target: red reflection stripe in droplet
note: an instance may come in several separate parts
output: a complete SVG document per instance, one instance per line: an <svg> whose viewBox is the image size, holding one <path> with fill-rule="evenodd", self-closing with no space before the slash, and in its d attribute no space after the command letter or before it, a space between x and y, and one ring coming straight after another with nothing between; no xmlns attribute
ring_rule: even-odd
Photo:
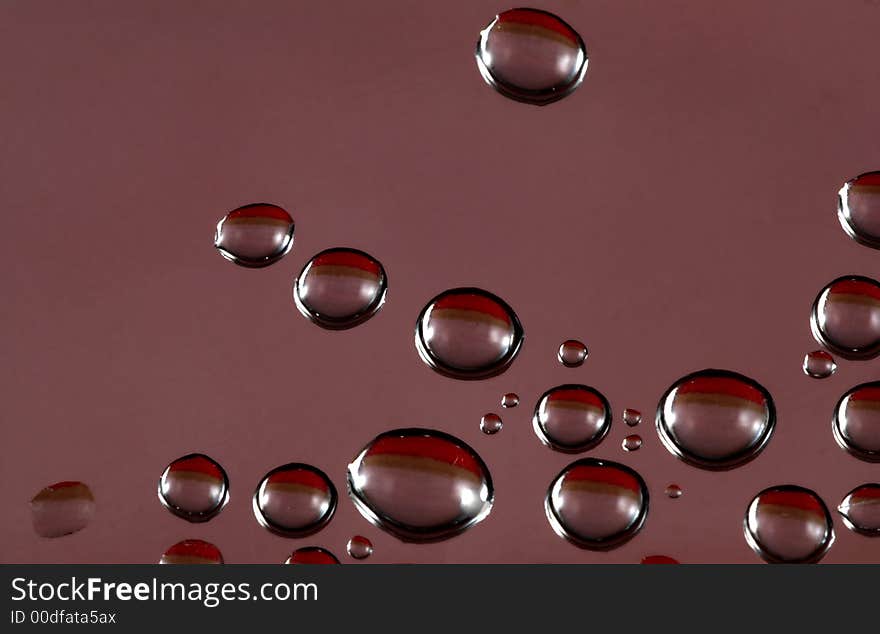
<svg viewBox="0 0 880 634"><path fill-rule="evenodd" d="M433 310L439 311L446 310L459 310L485 314L504 322L506 324L511 325L511 320L510 315L502 306L492 299L479 294L469 293L454 293L442 297L434 303Z"/></svg>
<svg viewBox="0 0 880 634"><path fill-rule="evenodd" d="M880 386L876 387L866 387L858 389L849 396L849 400L854 401L880 401Z"/></svg>
<svg viewBox="0 0 880 634"><path fill-rule="evenodd" d="M218 561L222 560L222 556L218 548L212 544L201 540L185 540L172 546L166 551L165 555L171 557L196 557L204 559Z"/></svg>
<svg viewBox="0 0 880 634"><path fill-rule="evenodd" d="M219 480L223 480L223 474L219 467L211 460L203 456L194 456L174 461L169 467L169 472L179 472L183 471L199 473L210 476Z"/></svg>
<svg viewBox="0 0 880 634"><path fill-rule="evenodd" d="M617 468L608 466L586 465L579 465L574 467L565 473L564 478L564 482L592 482L611 485L637 492L641 492L641 487L639 482L634 476L627 472Z"/></svg>
<svg viewBox="0 0 880 634"><path fill-rule="evenodd" d="M852 187L865 186L880 186L880 172L872 172L860 176L855 179L852 183Z"/></svg>
<svg viewBox="0 0 880 634"><path fill-rule="evenodd" d="M729 377L699 377L687 381L678 387L676 392L680 395L691 394L716 394L735 397L753 402L762 406L766 405L766 399L762 392L752 385L741 380Z"/></svg>
<svg viewBox="0 0 880 634"><path fill-rule="evenodd" d="M336 557L327 551L315 548L317 549L301 549L294 552L288 559L287 563L292 564L338 564L340 563Z"/></svg>
<svg viewBox="0 0 880 634"><path fill-rule="evenodd" d="M340 250L338 251L333 251L318 255L313 261L312 266L316 268L323 266L337 266L358 269L370 273L378 278L381 273L380 265L371 259L350 251Z"/></svg>
<svg viewBox="0 0 880 634"><path fill-rule="evenodd" d="M326 479L316 472L308 469L297 468L278 471L270 475L267 482L268 485L281 484L297 484L326 492L330 491Z"/></svg>
<svg viewBox="0 0 880 634"><path fill-rule="evenodd" d="M447 440L422 436L402 437L387 436L377 440L372 444L367 452L367 456L382 455L396 455L431 459L469 471L482 479L484 475L483 470L477 461L469 452Z"/></svg>
<svg viewBox="0 0 880 634"><path fill-rule="evenodd" d="M874 284L860 280L847 280L839 280L831 286L829 290L829 295L851 295L867 297L880 301L880 287Z"/></svg>
<svg viewBox="0 0 880 634"><path fill-rule="evenodd" d="M823 518L825 517L825 510L823 504L813 496L800 491L774 491L770 490L761 494L759 501L759 505L771 505L788 507L817 514Z"/></svg>
<svg viewBox="0 0 880 634"><path fill-rule="evenodd" d="M604 409L604 404L599 396L592 391L580 389L559 389L552 392L547 398L548 401L553 403L564 402L569 402L593 406L599 408Z"/></svg>
<svg viewBox="0 0 880 634"><path fill-rule="evenodd" d="M659 555L653 555L651 556L646 556L641 560L641 564L679 564L680 562L673 558L667 556Z"/></svg>
<svg viewBox="0 0 880 634"><path fill-rule="evenodd" d="M256 204L239 208L231 212L227 216L227 220L233 221L238 219L255 218L261 218L278 220L288 223L292 222L291 216L284 210L274 205Z"/></svg>
<svg viewBox="0 0 880 634"><path fill-rule="evenodd" d="M852 500L857 501L873 499L880 499L880 486L866 486L859 488L852 493Z"/></svg>
<svg viewBox="0 0 880 634"><path fill-rule="evenodd" d="M525 9L514 9L500 13L497 17L498 22L503 24L510 23L538 27L552 31L563 37L574 45L579 46L576 34L557 18L545 12Z"/></svg>

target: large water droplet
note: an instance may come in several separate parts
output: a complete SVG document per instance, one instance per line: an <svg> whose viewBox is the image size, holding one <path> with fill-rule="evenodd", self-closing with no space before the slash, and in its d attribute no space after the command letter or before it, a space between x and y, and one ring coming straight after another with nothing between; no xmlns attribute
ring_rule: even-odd
<svg viewBox="0 0 880 634"><path fill-rule="evenodd" d="M649 555L651 556L646 556L641 560L641 564L679 564L680 562L673 558L667 556L661 555Z"/></svg>
<svg viewBox="0 0 880 634"><path fill-rule="evenodd" d="M636 451L641 448L643 442L641 436L636 434L632 434L625 437L622 442L622 447L625 451L629 452Z"/></svg>
<svg viewBox="0 0 880 634"><path fill-rule="evenodd" d="M501 402L502 407L506 409L518 407L519 403L519 396L515 393L510 392L503 395Z"/></svg>
<svg viewBox="0 0 880 634"><path fill-rule="evenodd" d="M816 350L806 354L803 363L803 371L809 376L813 378L827 378L834 374L837 369L837 365L834 359L828 352L821 350Z"/></svg>
<svg viewBox="0 0 880 634"><path fill-rule="evenodd" d="M387 289L387 276L381 263L364 252L347 248L334 248L323 251L312 258L305 266L294 284L294 294L295 304L302 314L321 327L337 330L350 328L364 322L375 314L383 304Z"/></svg>
<svg viewBox="0 0 880 634"><path fill-rule="evenodd" d="M846 526L851 530L857 533L868 536L880 537L880 484L872 483L859 486L848 493L841 502L838 509Z"/></svg>
<svg viewBox="0 0 880 634"><path fill-rule="evenodd" d="M568 384L552 388L543 394L536 405L533 421L533 427L539 439L547 446L559 451L570 453L576 453L588 450L598 445L607 434L610 428L612 419L610 405L603 395L593 388L583 385Z"/></svg>
<svg viewBox="0 0 880 634"><path fill-rule="evenodd" d="M880 248L880 170L863 174L845 183L839 192L838 217L845 232L856 241L869 247Z"/></svg>
<svg viewBox="0 0 880 634"><path fill-rule="evenodd" d="M566 367L572 368L581 366L587 358L588 354L588 349L582 342L575 340L566 340L560 346L557 352L557 357L560 363Z"/></svg>
<svg viewBox="0 0 880 634"><path fill-rule="evenodd" d="M415 338L416 347L424 362L438 372L447 376L460 379L481 379L497 375L504 371L518 354L523 338L523 330L515 313L504 301L488 292L474 288L459 288L446 291L431 300L421 312L416 325Z"/></svg>
<svg viewBox="0 0 880 634"><path fill-rule="evenodd" d="M685 376L670 387L661 399L657 413L656 425L660 439L669 451L689 464L706 469L726 469L738 466L754 458L769 441L775 426L775 408L770 394L754 380L733 372L709 369Z"/></svg>
<svg viewBox="0 0 880 634"><path fill-rule="evenodd" d="M196 539L182 541L170 547L162 556L159 561L159 564L221 564L225 562L219 549L211 543Z"/></svg>
<svg viewBox="0 0 880 634"><path fill-rule="evenodd" d="M339 560L329 551L320 547L303 547L294 551L284 563L287 564L340 564Z"/></svg>
<svg viewBox="0 0 880 634"><path fill-rule="evenodd" d="M870 382L853 387L843 395L836 405L832 425L833 435L839 446L857 458L870 462L880 462L880 382Z"/></svg>
<svg viewBox="0 0 880 634"><path fill-rule="evenodd" d="M182 457L169 464L161 475L158 485L158 494L160 502L172 513L191 522L204 522L216 516L229 500L229 485L226 473L217 462L205 455L194 453Z"/></svg>
<svg viewBox="0 0 880 634"><path fill-rule="evenodd" d="M683 494L683 490L679 485L675 484L669 484L665 489L665 493L668 498L672 499L676 499L680 498Z"/></svg>
<svg viewBox="0 0 880 634"><path fill-rule="evenodd" d="M309 535L319 530L330 521L336 509L337 503L337 491L325 473L315 467L299 463L291 463L272 470L260 481L253 498L253 509L257 520L262 526L279 535L290 537L301 537Z"/></svg>
<svg viewBox="0 0 880 634"><path fill-rule="evenodd" d="M482 418L480 424L480 428L483 433L489 435L493 435L499 432L503 427L503 421L499 415L492 413L487 413Z"/></svg>
<svg viewBox="0 0 880 634"><path fill-rule="evenodd" d="M218 223L216 230L214 244L223 257L239 265L251 268L265 267L277 261L289 252L293 245L294 223L291 217L283 208L269 204L252 204L241 207L230 212Z"/></svg>
<svg viewBox="0 0 880 634"><path fill-rule="evenodd" d="M500 93L515 100L536 105L544 105L563 98L575 90L582 82L588 63L586 48L579 34L559 17L541 10L521 8L500 13L481 33L477 44L476 57L478 68L485 81Z"/></svg>
<svg viewBox="0 0 880 634"><path fill-rule="evenodd" d="M72 534L86 527L95 515L95 500L88 486L81 482L69 481L62 481L44 488L33 497L30 503L34 530L41 537L54 538Z"/></svg>
<svg viewBox="0 0 880 634"><path fill-rule="evenodd" d="M839 278L828 284L819 294L814 302L811 313L811 328L814 336L818 342L830 350L847 359L870 359L880 354L880 283L867 277L851 275Z"/></svg>
<svg viewBox="0 0 880 634"><path fill-rule="evenodd" d="M401 429L380 434L363 449L348 467L348 483L350 496L361 514L373 524L406 541L432 541L448 538L473 526L489 514L493 501L493 486L488 468L476 452L461 440L441 432L423 429Z"/></svg>
<svg viewBox="0 0 880 634"><path fill-rule="evenodd" d="M749 504L744 523L745 540L759 556L769 563L814 563L820 560L829 549L834 539L832 519L825 504L815 492L799 486L783 485L762 490Z"/></svg>
<svg viewBox="0 0 880 634"><path fill-rule="evenodd" d="M367 538L359 535L354 535L349 541L347 545L347 552L352 558L360 560L365 559L372 555L373 551L373 546L371 541Z"/></svg>
<svg viewBox="0 0 880 634"><path fill-rule="evenodd" d="M616 547L632 538L643 526L648 510L648 489L639 474L625 465L603 460L585 458L570 464L552 481L545 500L545 510L551 525L557 534L578 546L593 550L603 550Z"/></svg>
<svg viewBox="0 0 880 634"><path fill-rule="evenodd" d="M623 413L623 420L626 425L630 427L634 427L640 424L642 419L642 415L639 411L632 409L626 408Z"/></svg>

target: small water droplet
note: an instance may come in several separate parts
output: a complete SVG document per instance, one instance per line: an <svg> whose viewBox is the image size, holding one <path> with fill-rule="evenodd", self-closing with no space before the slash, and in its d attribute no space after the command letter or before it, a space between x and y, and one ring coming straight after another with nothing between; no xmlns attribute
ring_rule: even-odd
<svg viewBox="0 0 880 634"><path fill-rule="evenodd" d="M638 410L626 408L623 412L623 420L626 425L630 427L634 427L640 424L642 419L642 414Z"/></svg>
<svg viewBox="0 0 880 634"><path fill-rule="evenodd" d="M336 510L337 502L337 493L335 487L325 473L315 467L299 463L292 463L272 469L260 482L253 497L253 508L257 521L265 528L279 535L289 537L302 537L315 533L328 523Z"/></svg>
<svg viewBox="0 0 880 634"><path fill-rule="evenodd" d="M834 359L828 352L821 350L816 350L806 354L803 363L803 370L805 374L813 378L827 378L834 374L837 369L837 365Z"/></svg>
<svg viewBox="0 0 880 634"><path fill-rule="evenodd" d="M294 298L296 306L303 315L316 324L326 329L339 330L353 327L364 322L374 315L383 304L387 290L387 276L380 262L364 252L348 248L334 248L323 251L315 256L306 264L294 284Z"/></svg>
<svg viewBox="0 0 880 634"><path fill-rule="evenodd" d="M284 563L287 564L340 564L339 560L329 551L320 547L303 547L294 551Z"/></svg>
<svg viewBox="0 0 880 634"><path fill-rule="evenodd" d="M360 560L365 559L372 555L373 551L373 546L371 541L367 538L359 535L354 535L349 541L347 545L347 552L352 558Z"/></svg>
<svg viewBox="0 0 880 634"><path fill-rule="evenodd" d="M566 367L573 368L581 366L588 357L588 349L582 342L575 340L566 340L560 346L557 353L557 357L560 363Z"/></svg>
<svg viewBox="0 0 880 634"><path fill-rule="evenodd" d="M610 405L603 395L593 388L583 385L567 384L552 388L542 395L536 406L533 418L533 428L541 442L552 449L569 453L579 453L595 447L602 441L609 431L612 419Z"/></svg>
<svg viewBox="0 0 880 634"><path fill-rule="evenodd" d="M848 493L837 508L846 526L851 530L857 533L868 536L880 536L880 484L872 483L859 486Z"/></svg>
<svg viewBox="0 0 880 634"><path fill-rule="evenodd" d="M834 539L832 519L825 504L815 492L802 487L791 485L783 485L762 490L749 504L744 523L745 538L749 545L761 558L770 563L814 563L819 561L829 549Z"/></svg>
<svg viewBox="0 0 880 634"><path fill-rule="evenodd" d="M418 317L415 334L415 344L421 358L430 367L441 374L458 379L482 379L497 375L504 371L518 354L523 338L523 330L515 313L504 301L488 292L474 288L459 288L446 291L435 297L427 304Z"/></svg>
<svg viewBox="0 0 880 634"><path fill-rule="evenodd" d="M294 223L289 214L282 208L269 204L250 204L231 211L217 224L214 245L223 257L244 267L255 268L265 267L277 261L289 252L293 245Z"/></svg>
<svg viewBox="0 0 880 634"><path fill-rule="evenodd" d="M159 560L159 564L223 564L224 562L222 555L219 549L212 544L202 540L194 539L179 542L168 549Z"/></svg>
<svg viewBox="0 0 880 634"><path fill-rule="evenodd" d="M665 489L665 493L668 498L672 499L676 499L680 498L683 494L683 490L679 485L675 484L669 484Z"/></svg>
<svg viewBox="0 0 880 634"><path fill-rule="evenodd" d="M870 462L880 462L880 382L868 382L852 388L843 395L836 405L832 427L834 437L839 446L857 458Z"/></svg>
<svg viewBox="0 0 880 634"><path fill-rule="evenodd" d="M838 217L845 232L856 241L866 246L880 249L880 170L863 174L845 183L839 192Z"/></svg>
<svg viewBox="0 0 880 634"><path fill-rule="evenodd" d="M517 407L519 404L519 396L515 393L511 392L503 395L501 402L502 407L508 409Z"/></svg>
<svg viewBox="0 0 880 634"><path fill-rule="evenodd" d="M433 541L448 538L475 525L488 515L493 503L493 486L488 468L476 452L461 440L439 431L412 428L389 431L377 436L357 455L348 468L349 493L357 509L368 521L405 541Z"/></svg>
<svg viewBox="0 0 880 634"><path fill-rule="evenodd" d="M480 428L483 433L489 435L493 435L499 432L503 427L503 421L499 415L492 413L487 413L482 418L480 424Z"/></svg>
<svg viewBox="0 0 880 634"><path fill-rule="evenodd" d="M667 556L661 555L652 555L644 557L641 561L641 564L681 564L678 560Z"/></svg>
<svg viewBox="0 0 880 634"><path fill-rule="evenodd" d="M169 464L160 477L158 485L159 500L171 513L191 522L204 522L214 517L224 508L229 498L229 485L226 473L216 461L202 454L194 453L182 457Z"/></svg>
<svg viewBox="0 0 880 634"><path fill-rule="evenodd" d="M880 354L880 283L867 277L852 275L836 279L827 285L819 294L813 304L810 323L813 335L819 343L833 352L846 359L861 360L874 358Z"/></svg>
<svg viewBox="0 0 880 634"><path fill-rule="evenodd" d="M635 451L641 448L642 444L642 437L636 434L632 434L625 437L622 442L622 447L625 451L630 452Z"/></svg>
<svg viewBox="0 0 880 634"><path fill-rule="evenodd" d="M501 12L481 33L477 44L476 57L479 70L485 81L500 93L512 99L535 105L545 105L569 95L582 83L588 64L586 48L579 34L559 17L541 10L521 8Z"/></svg>
<svg viewBox="0 0 880 634"><path fill-rule="evenodd" d="M82 482L70 481L62 481L44 488L35 495L30 502L34 530L41 537L53 538L65 536L79 531L86 527L95 515L95 500L89 487Z"/></svg>
<svg viewBox="0 0 880 634"><path fill-rule="evenodd" d="M570 464L552 482L545 499L545 511L552 527L557 534L578 546L593 550L604 550L616 547L632 538L643 526L648 510L648 490L641 476L629 467L609 461L586 458Z"/></svg>
<svg viewBox="0 0 880 634"><path fill-rule="evenodd" d="M741 465L757 456L769 441L775 427L775 406L769 393L754 380L734 372L708 369L685 376L672 385L663 396L658 407L656 427L661 441L670 452L689 464L706 469L728 469Z"/></svg>

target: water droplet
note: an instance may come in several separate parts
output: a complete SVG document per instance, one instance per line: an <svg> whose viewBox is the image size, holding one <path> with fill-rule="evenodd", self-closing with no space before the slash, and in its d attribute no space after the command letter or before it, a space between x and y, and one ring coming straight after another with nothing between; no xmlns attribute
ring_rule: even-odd
<svg viewBox="0 0 880 634"><path fill-rule="evenodd" d="M825 504L815 492L802 487L791 485L783 485L762 490L749 504L744 523L745 540L759 556L769 563L814 563L820 560L829 549L834 539L832 519Z"/></svg>
<svg viewBox="0 0 880 634"><path fill-rule="evenodd" d="M159 564L223 564L224 562L222 555L219 549L212 544L201 540L193 539L179 542L171 547L164 553L160 559Z"/></svg>
<svg viewBox="0 0 880 634"><path fill-rule="evenodd" d="M642 414L638 410L630 409L629 408L624 410L623 415L623 420L626 425L630 427L634 427L640 424L642 419Z"/></svg>
<svg viewBox="0 0 880 634"><path fill-rule="evenodd" d="M476 452L461 440L441 432L423 429L400 429L380 434L363 449L348 467L349 493L359 512L372 523L405 541L433 541L448 538L475 525L489 514L493 501L493 486L488 468Z"/></svg>
<svg viewBox="0 0 880 634"><path fill-rule="evenodd" d="M88 486L81 482L69 481L62 481L44 488L33 497L30 503L31 507L33 528L40 537L55 538L78 532L87 526L95 515L95 500Z"/></svg>
<svg viewBox="0 0 880 634"><path fill-rule="evenodd" d="M294 298L296 306L303 315L321 327L334 330L347 329L362 323L374 315L383 304L387 289L387 277L381 263L364 252L348 248L334 248L323 251L315 256L305 265L294 285Z"/></svg>
<svg viewBox="0 0 880 634"><path fill-rule="evenodd" d="M498 433L503 428L503 421L499 415L492 413L487 413L482 418L480 424L480 429L484 434L491 435Z"/></svg>
<svg viewBox="0 0 880 634"><path fill-rule="evenodd" d="M517 407L519 403L519 396L515 393L508 393L502 396L501 403L502 407L508 409Z"/></svg>
<svg viewBox="0 0 880 634"><path fill-rule="evenodd" d="M857 533L868 536L880 536L880 484L872 483L859 486L848 493L841 502L838 509L846 526L851 530Z"/></svg>
<svg viewBox="0 0 880 634"><path fill-rule="evenodd" d="M216 516L229 500L229 485L226 473L217 462L205 455L195 453L181 457L167 466L159 479L158 494L160 502L172 513L191 522L204 522Z"/></svg>
<svg viewBox="0 0 880 634"><path fill-rule="evenodd" d="M836 405L832 427L834 437L839 446L857 458L870 462L880 462L880 382L872 382L859 385L846 392Z"/></svg>
<svg viewBox="0 0 880 634"><path fill-rule="evenodd" d="M839 192L838 217L845 232L856 241L864 245L875 248L880 248L880 170L863 174L845 183Z"/></svg>
<svg viewBox="0 0 880 634"><path fill-rule="evenodd" d="M446 291L431 300L418 316L415 335L416 348L424 362L436 371L450 377L460 379L484 379L499 374L507 368L519 352L523 338L523 330L515 313L504 301L488 292L474 288L459 288Z"/></svg>
<svg viewBox="0 0 880 634"><path fill-rule="evenodd" d="M603 550L616 547L632 538L643 526L648 510L648 490L641 476L629 467L609 461L586 458L570 464L552 482L545 499L545 510L551 525L556 533L578 546L593 550Z"/></svg>
<svg viewBox="0 0 880 634"><path fill-rule="evenodd" d="M676 499L680 498L683 494L683 490L679 485L675 484L669 484L665 489L665 493L668 498L672 499Z"/></svg>
<svg viewBox="0 0 880 634"><path fill-rule="evenodd" d="M533 418L533 428L541 442L552 449L569 453L576 453L586 451L598 445L608 433L612 419L610 405L603 395L593 388L583 385L566 384L550 389L542 395L537 404Z"/></svg>
<svg viewBox="0 0 880 634"><path fill-rule="evenodd" d="M635 451L641 448L642 444L642 437L636 434L632 434L625 437L622 442L622 447L625 451L630 452Z"/></svg>
<svg viewBox="0 0 880 634"><path fill-rule="evenodd" d="M360 560L365 559L372 555L373 551L373 546L371 542L368 538L358 535L354 535L349 541L347 545L347 552L352 558Z"/></svg>
<svg viewBox="0 0 880 634"><path fill-rule="evenodd" d="M587 358L588 354L588 349L582 342L575 340L566 340L560 346L558 350L557 357L560 363L566 367L572 368L581 366Z"/></svg>
<svg viewBox="0 0 880 634"><path fill-rule="evenodd" d="M873 358L880 354L880 283L867 277L851 275L839 278L828 284L819 294L814 302L811 313L811 329L816 340L826 348L844 358L856 360Z"/></svg>
<svg viewBox="0 0 880 634"><path fill-rule="evenodd" d="M257 521L265 528L277 534L288 537L302 537L315 533L330 521L336 509L337 503L337 493L335 487L325 473L312 466L299 463L291 463L272 470L260 481L253 498L253 508Z"/></svg>
<svg viewBox="0 0 880 634"><path fill-rule="evenodd" d="M565 97L575 90L583 80L588 64L586 48L579 34L559 17L541 10L520 8L501 12L481 33L477 44L476 59L479 70L485 81L500 93L514 100L536 105L545 105Z"/></svg>
<svg viewBox="0 0 880 634"><path fill-rule="evenodd" d="M685 376L672 385L662 397L658 409L656 425L659 437L670 452L691 465L707 469L726 469L738 466L756 457L768 442L775 428L775 406L769 393L754 380L734 372L708 369Z"/></svg>
<svg viewBox="0 0 880 634"><path fill-rule="evenodd" d="M667 556L661 555L652 555L644 557L641 561L641 564L681 564L678 560Z"/></svg>
<svg viewBox="0 0 880 634"><path fill-rule="evenodd" d="M290 216L283 208L269 204L252 204L241 207L230 212L217 224L214 245L223 257L239 265L251 268L265 267L279 260L291 250L293 244L294 222Z"/></svg>
<svg viewBox="0 0 880 634"><path fill-rule="evenodd" d="M809 376L813 378L825 378L829 377L835 373L837 369L837 365L834 359L828 352L821 350L816 350L806 354L803 363L803 371Z"/></svg>
<svg viewBox="0 0 880 634"><path fill-rule="evenodd" d="M284 563L289 564L340 564L339 560L329 551L320 547L303 547L294 551Z"/></svg>

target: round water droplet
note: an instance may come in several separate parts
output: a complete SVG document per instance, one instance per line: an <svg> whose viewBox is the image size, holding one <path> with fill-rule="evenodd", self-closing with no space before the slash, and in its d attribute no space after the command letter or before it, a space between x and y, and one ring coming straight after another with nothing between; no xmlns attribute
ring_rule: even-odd
<svg viewBox="0 0 880 634"><path fill-rule="evenodd" d="M493 486L488 468L476 452L461 440L441 432L423 429L401 429L383 433L370 442L348 466L349 493L359 512L372 523L405 541L432 541L448 538L473 526L489 514L493 501Z"/></svg>
<svg viewBox="0 0 880 634"><path fill-rule="evenodd" d="M503 300L485 291L474 288L459 288L446 291L431 300L419 315L415 333L416 348L424 362L436 371L449 377L461 379L481 379L497 375L504 371L518 354L523 338L523 330L515 313Z"/></svg>
<svg viewBox="0 0 880 634"><path fill-rule="evenodd" d="M845 183L839 192L838 217L845 232L856 241L869 247L880 248L880 170L863 174Z"/></svg>
<svg viewBox="0 0 880 634"><path fill-rule="evenodd" d="M507 409L517 407L519 403L519 396L515 393L508 393L502 396L501 403L502 407Z"/></svg>
<svg viewBox="0 0 880 634"><path fill-rule="evenodd" d="M872 483L859 486L848 493L841 502L838 509L846 526L851 530L857 533L868 536L880 536L880 484Z"/></svg>
<svg viewBox="0 0 880 634"><path fill-rule="evenodd" d="M479 70L485 81L500 93L514 100L536 105L545 105L565 97L575 90L583 80L588 64L586 48L579 34L559 17L541 10L521 8L506 11L498 15L481 33L477 44L476 59Z"/></svg>
<svg viewBox="0 0 880 634"><path fill-rule="evenodd" d="M251 268L265 267L277 261L289 252L293 245L294 223L290 215L282 208L269 204L252 204L241 207L230 212L218 223L216 230L214 244L223 257L239 265Z"/></svg>
<svg viewBox="0 0 880 634"><path fill-rule="evenodd" d="M659 437L669 451L691 465L707 469L726 469L738 466L756 457L769 441L775 427L775 406L769 393L754 380L733 372L709 369L687 375L672 385L663 396L658 407L656 425Z"/></svg>
<svg viewBox="0 0 880 634"><path fill-rule="evenodd" d="M299 463L291 463L272 470L260 481L253 498L253 508L257 521L265 528L279 535L290 537L302 537L315 533L330 521L336 509L337 503L337 493L335 487L325 473L312 466Z"/></svg>
<svg viewBox="0 0 880 634"><path fill-rule="evenodd" d="M626 425L630 427L634 427L640 424L642 419L642 414L638 410L630 409L629 408L624 410L623 415L623 420Z"/></svg>
<svg viewBox="0 0 880 634"><path fill-rule="evenodd" d="M622 442L622 447L625 451L630 452L635 451L641 448L642 444L642 437L636 434L632 434L625 437Z"/></svg>
<svg viewBox="0 0 880 634"><path fill-rule="evenodd" d="M856 386L845 393L836 405L832 427L834 437L840 447L859 459L871 462L880 462L880 382L871 382Z"/></svg>
<svg viewBox="0 0 880 634"><path fill-rule="evenodd" d="M320 547L305 547L295 550L284 563L289 564L340 564L339 560L329 551Z"/></svg>
<svg viewBox="0 0 880 634"><path fill-rule="evenodd" d="M679 564L681 563L677 560L668 556L658 555L645 556L641 561L641 564Z"/></svg>
<svg viewBox="0 0 880 634"><path fill-rule="evenodd" d="M482 418L480 424L480 429L484 434L491 435L498 433L503 428L503 421L499 415L492 413L487 413Z"/></svg>
<svg viewBox="0 0 880 634"><path fill-rule="evenodd" d="M557 357L560 363L566 367L572 368L581 366L587 358L588 354L588 349L582 342L575 340L566 340L560 346L557 353Z"/></svg>
<svg viewBox="0 0 880 634"><path fill-rule="evenodd" d="M55 538L78 532L87 526L95 515L95 500L88 486L81 482L69 481L62 481L44 488L33 497L30 503L34 530L40 537Z"/></svg>
<svg viewBox="0 0 880 634"><path fill-rule="evenodd" d="M323 251L312 258L305 266L294 284L294 298L296 306L303 315L321 327L336 330L347 329L362 323L374 315L383 304L387 289L387 277L381 263L364 252L348 248L334 248Z"/></svg>
<svg viewBox="0 0 880 634"><path fill-rule="evenodd" d="M159 564L221 564L225 562L219 549L212 544L201 540L193 539L182 541L170 547L162 556L159 561Z"/></svg>
<svg viewBox="0 0 880 634"><path fill-rule="evenodd" d="M672 499L676 499L680 498L683 494L683 490L679 485L675 484L669 484L665 489L665 493L668 498Z"/></svg>
<svg viewBox="0 0 880 634"><path fill-rule="evenodd" d="M844 358L857 360L870 359L880 354L880 283L867 277L851 275L835 279L821 291L814 302L811 313L811 329L816 340L825 347Z"/></svg>
<svg viewBox="0 0 880 634"><path fill-rule="evenodd" d="M829 549L834 539L832 519L825 504L815 492L802 487L791 485L783 485L766 489L753 498L748 507L744 523L745 540L759 556L769 563L814 563L820 560Z"/></svg>
<svg viewBox="0 0 880 634"><path fill-rule="evenodd" d="M828 352L821 350L816 350L806 354L803 363L803 371L809 376L813 378L825 378L829 377L835 373L837 369L837 365L834 359Z"/></svg>
<svg viewBox="0 0 880 634"><path fill-rule="evenodd" d="M552 481L545 500L545 510L551 525L556 533L581 547L593 550L603 550L616 547L632 538L643 526L648 510L648 489L638 473L626 466L609 461L586 458L570 464Z"/></svg>
<svg viewBox="0 0 880 634"><path fill-rule="evenodd" d="M169 464L161 475L158 485L158 494L160 502L172 513L191 522L204 522L216 516L229 500L229 485L226 473L217 462L205 455L194 453L182 457Z"/></svg>
<svg viewBox="0 0 880 634"><path fill-rule="evenodd" d="M347 552L352 558L360 560L365 559L372 555L373 551L373 546L371 541L367 538L359 535L354 535L349 541L347 545Z"/></svg>
<svg viewBox="0 0 880 634"><path fill-rule="evenodd" d="M583 452L597 446L604 438L610 429L612 418L610 405L603 395L593 388L583 385L568 384L552 388L543 394L537 403L533 417L533 427L541 442L552 449L569 453Z"/></svg>

